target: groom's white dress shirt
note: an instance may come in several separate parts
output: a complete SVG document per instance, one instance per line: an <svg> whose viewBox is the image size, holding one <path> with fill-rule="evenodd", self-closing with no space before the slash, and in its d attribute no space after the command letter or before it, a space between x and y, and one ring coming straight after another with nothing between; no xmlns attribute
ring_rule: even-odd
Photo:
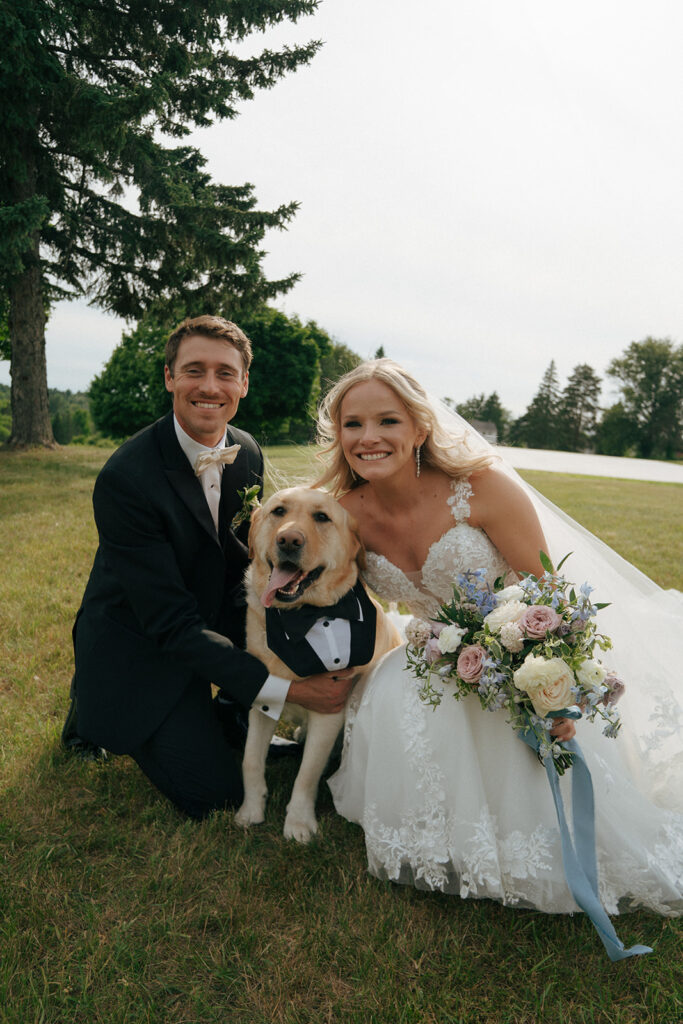
<svg viewBox="0 0 683 1024"><path fill-rule="evenodd" d="M271 674L270 673L252 704L269 717L278 720L281 715L288 692L291 681ZM217 531L220 499L223 465L219 463L214 463L204 470L199 477ZM174 426L179 443L193 469L199 456L215 450L196 441L187 434L174 416ZM225 444L225 435L216 448L223 448Z"/></svg>

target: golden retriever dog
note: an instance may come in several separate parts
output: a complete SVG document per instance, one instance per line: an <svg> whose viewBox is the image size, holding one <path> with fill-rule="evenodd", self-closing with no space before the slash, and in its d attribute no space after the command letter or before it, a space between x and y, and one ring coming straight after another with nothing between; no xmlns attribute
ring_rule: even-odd
<svg viewBox="0 0 683 1024"><path fill-rule="evenodd" d="M364 552L355 521L327 492L300 486L278 491L253 513L249 537L251 564L245 577L247 594L247 649L263 661L271 673L286 678L304 678L296 675L267 645L266 608L293 609L312 606L328 609L357 586L359 569L364 565ZM315 803L320 778L344 720L344 712L323 715L287 702L282 716L306 726L306 738L301 764L287 808L283 834L305 844L317 831ZM236 815L236 821L245 827L263 822L267 792L265 777L266 754L277 723L256 708L251 710L243 763L244 801ZM374 649L367 664L360 666L355 685L364 677L373 663L383 654L402 643L399 633L375 601L367 597L377 612Z"/></svg>

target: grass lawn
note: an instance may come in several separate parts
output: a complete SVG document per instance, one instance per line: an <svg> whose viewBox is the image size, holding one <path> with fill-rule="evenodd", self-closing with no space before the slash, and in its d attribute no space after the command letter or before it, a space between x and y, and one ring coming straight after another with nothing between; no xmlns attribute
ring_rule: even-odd
<svg viewBox="0 0 683 1024"><path fill-rule="evenodd" d="M366 874L362 830L336 817L325 785L320 788L320 838L308 849L284 841L280 832L295 764L280 761L269 768L273 791L266 825L245 835L228 812L199 825L184 820L154 791L127 757L116 757L103 764L83 763L62 753L58 743L72 668L70 630L97 543L89 501L95 476L108 452L71 446L54 452L0 453L0 549L3 553L0 625L0 1024L222 1024L228 1022L275 1024L495 1024L679 1024L683 1019L680 923L642 912L620 918L617 930L627 946L638 940L655 947L651 957L611 965L584 917L554 917L378 883ZM664 585L682 588L680 487L526 472L528 480ZM309 475L309 451L274 449L274 466L289 478Z"/></svg>

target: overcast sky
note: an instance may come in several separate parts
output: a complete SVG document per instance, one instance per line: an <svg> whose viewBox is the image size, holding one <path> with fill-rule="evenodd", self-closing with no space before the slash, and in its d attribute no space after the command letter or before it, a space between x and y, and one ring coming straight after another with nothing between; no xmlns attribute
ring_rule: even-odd
<svg viewBox="0 0 683 1024"><path fill-rule="evenodd" d="M295 199L302 205L288 232L267 235L266 273L275 278L296 269L305 275L292 292L276 304L286 312L317 320L331 335L366 357L380 346L414 372L434 393L461 401L475 393L496 390L515 415L525 410L551 357L556 360L562 384L576 363L589 362L599 374L632 341L649 336L683 338L683 61L683 4L678 0L579 0L562 5L551 0L324 0L317 14L267 37L269 44L319 38L326 44L312 63L243 107L241 117L192 136L207 157L213 178L231 184L253 182L262 209ZM122 322L77 303L57 307L47 331L49 386L85 390L120 338ZM9 382L9 364L0 362L0 381Z"/></svg>

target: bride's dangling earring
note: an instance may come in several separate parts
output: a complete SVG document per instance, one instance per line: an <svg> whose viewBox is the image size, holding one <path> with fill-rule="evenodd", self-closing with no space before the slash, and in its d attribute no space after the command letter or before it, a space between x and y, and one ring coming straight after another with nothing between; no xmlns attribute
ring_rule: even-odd
<svg viewBox="0 0 683 1024"><path fill-rule="evenodd" d="M415 450L416 472L416 477L419 478L420 476L421 446L421 444Z"/></svg>

